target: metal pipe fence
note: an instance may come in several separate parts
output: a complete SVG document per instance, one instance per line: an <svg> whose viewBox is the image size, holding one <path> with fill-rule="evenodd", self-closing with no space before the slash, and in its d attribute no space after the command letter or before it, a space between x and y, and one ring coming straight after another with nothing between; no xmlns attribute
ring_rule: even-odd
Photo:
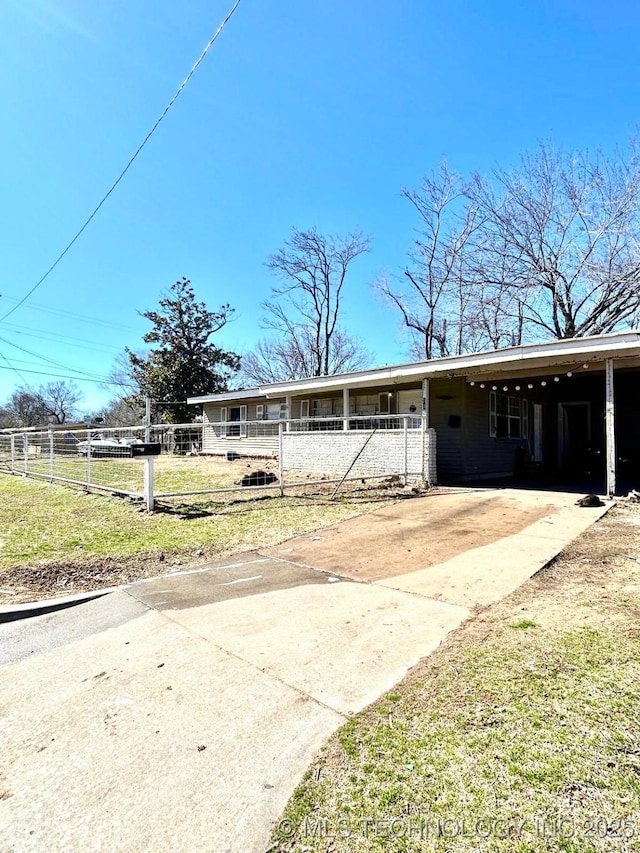
<svg viewBox="0 0 640 853"><path fill-rule="evenodd" d="M156 500L245 492L278 490L282 496L289 489L398 476L406 484L409 479L430 480L425 462L425 424L420 417L401 415L368 417L351 415L345 418L313 418L191 424L158 424L149 426L0 430L0 472L31 477L111 494L144 500L150 509ZM252 473L233 481L242 471L242 466L211 474L204 457L211 456L251 465ZM132 448L147 441L161 445L161 457L154 469L153 457L138 458ZM263 477L253 466L266 469Z"/></svg>

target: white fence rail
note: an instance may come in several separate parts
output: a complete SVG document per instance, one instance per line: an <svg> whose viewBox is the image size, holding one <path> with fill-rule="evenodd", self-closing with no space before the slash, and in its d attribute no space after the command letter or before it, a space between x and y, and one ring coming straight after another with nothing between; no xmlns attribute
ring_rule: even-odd
<svg viewBox="0 0 640 853"><path fill-rule="evenodd" d="M139 496L143 493L142 465L131 457L131 443L143 441L145 429L132 427L127 429L109 430L31 430L22 432L0 433L0 470L119 494Z"/></svg>
<svg viewBox="0 0 640 853"><path fill-rule="evenodd" d="M255 476L248 484L251 489L278 489L282 495L287 488L342 482L346 479L376 479L396 475L406 483L411 479L435 483L435 434L426 428L421 418L408 415L336 418L309 418L290 420L139 426L122 428L60 429L32 429L20 431L0 431L0 472L22 475L145 500L150 509L156 499L245 491L247 486L234 482L203 487L202 477L195 476L195 464L186 458L179 472L168 467L168 460L162 460L154 470L153 457L137 458L132 449L136 444L152 442L160 444L162 456L218 455L230 461L245 457L271 459L268 467L275 468L265 477Z"/></svg>

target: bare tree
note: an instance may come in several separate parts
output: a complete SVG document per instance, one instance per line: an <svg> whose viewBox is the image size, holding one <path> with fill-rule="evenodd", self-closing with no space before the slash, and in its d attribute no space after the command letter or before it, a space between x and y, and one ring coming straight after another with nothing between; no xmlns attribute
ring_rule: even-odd
<svg viewBox="0 0 640 853"><path fill-rule="evenodd" d="M289 335L260 341L253 350L243 356L241 375L246 382L257 385L312 376L315 365L313 358L313 339L309 329L304 326L300 329L293 329ZM370 360L368 355L357 340L338 329L333 334L329 374L352 371L365 367Z"/></svg>
<svg viewBox="0 0 640 853"><path fill-rule="evenodd" d="M0 410L0 425L8 427L22 427L44 425L51 422L62 424L77 416L78 412L77 406L83 395L74 383L60 380L48 383L36 389L19 388L14 391L6 404Z"/></svg>
<svg viewBox="0 0 640 853"><path fill-rule="evenodd" d="M142 393L139 385L136 379L132 374L128 351L127 349L117 356L108 375L108 381L101 386L106 390L111 390L114 386L118 387L123 399L128 398L141 397ZM141 359L145 357L146 353L143 349L137 349L134 354Z"/></svg>
<svg viewBox="0 0 640 853"><path fill-rule="evenodd" d="M25 388L18 388L12 394L9 399L0 410L0 427L24 427L40 425L47 422L47 412L42 399L36 391Z"/></svg>
<svg viewBox="0 0 640 853"><path fill-rule="evenodd" d="M351 338L339 325L344 287L349 267L358 256L370 250L370 239L357 231L343 236L324 236L314 228L306 231L293 229L290 237L276 253L269 257L266 265L283 283L273 290L271 299L264 303L265 318L262 325L276 332L276 340L267 345L279 349L286 371L293 369L299 377L327 375L342 370L354 369L364 363L366 356L358 342ZM256 351L253 355L260 360L260 353Z"/></svg>
<svg viewBox="0 0 640 853"><path fill-rule="evenodd" d="M120 398L116 397L109 402L106 406L92 415L89 419L93 420L97 416L103 419L105 426L109 427L124 426L129 426L143 423L145 411L144 406L135 398L124 397Z"/></svg>
<svg viewBox="0 0 640 853"><path fill-rule="evenodd" d="M633 143L627 156L620 152L609 158L599 151L568 153L541 145L535 153L523 156L517 169L495 171L490 181L477 174L467 182L444 166L424 180L419 191L403 191L420 215L420 234L410 254L411 263L404 272L405 286L384 281L377 288L399 309L404 323L413 335L413 354L421 358L518 344L544 337L565 338L606 333L640 318L640 157Z"/></svg>
<svg viewBox="0 0 640 853"><path fill-rule="evenodd" d="M42 402L46 414L54 423L63 424L78 415L77 405L83 397L82 393L74 383L60 380L48 383L40 387L37 393Z"/></svg>
<svg viewBox="0 0 640 853"><path fill-rule="evenodd" d="M478 253L478 270L488 286L506 295L511 306L520 312L520 323L527 338L549 336L564 338L605 333L633 320L640 307L640 158L633 144L627 157L621 151L609 158L600 151L564 153L541 144L535 154L522 156L518 169L496 171L492 182L477 179L472 203L482 212L482 253Z"/></svg>
<svg viewBox="0 0 640 853"><path fill-rule="evenodd" d="M478 204L474 201L472 187L444 163L431 175L425 177L419 190L403 189L403 195L413 205L420 217L419 234L409 255L410 264L405 268L403 281L393 282L383 278L377 284L378 291L399 310L404 324L412 336L411 352L414 357L428 359L486 347L493 336L502 340L506 330L487 327L487 312L491 303L501 304L500 294L490 293L479 274L477 252L477 236L483 224Z"/></svg>

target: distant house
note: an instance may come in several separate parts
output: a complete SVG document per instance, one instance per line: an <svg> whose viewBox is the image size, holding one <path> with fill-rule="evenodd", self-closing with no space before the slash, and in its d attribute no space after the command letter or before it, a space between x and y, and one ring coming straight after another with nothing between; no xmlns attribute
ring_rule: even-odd
<svg viewBox="0 0 640 853"><path fill-rule="evenodd" d="M322 377L269 384L246 390L191 398L188 402L204 406L203 453L221 454L232 452L250 456L276 456L281 452L288 468L342 472L369 435L374 434L360 464L365 469L420 475L431 482L456 483L518 476L577 485L602 482L599 491L615 492L616 485L634 483L640 474L640 332L632 331L555 341Z"/></svg>

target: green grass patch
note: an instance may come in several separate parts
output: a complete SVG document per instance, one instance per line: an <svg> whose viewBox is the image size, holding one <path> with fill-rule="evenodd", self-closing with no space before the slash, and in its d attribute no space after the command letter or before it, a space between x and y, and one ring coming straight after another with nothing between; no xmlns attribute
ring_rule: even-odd
<svg viewBox="0 0 640 853"><path fill-rule="evenodd" d="M11 568L44 560L57 562L80 557L131 557L160 552L166 555L188 553L201 548L207 555L267 546L362 513L380 505L363 501L340 500L333 502L321 499L269 495L227 504L206 503L153 514L141 512L139 506L118 498L82 493L70 488L37 480L0 474L0 580L5 587Z"/></svg>
<svg viewBox="0 0 640 853"><path fill-rule="evenodd" d="M294 795L273 838L274 850L285 851L514 851L520 853L551 851L628 851L640 849L640 633L633 627L560 631L512 632L504 622L482 646L470 645L443 653L425 680L401 684L390 707L391 694L349 721L321 754L318 774L306 776Z"/></svg>

